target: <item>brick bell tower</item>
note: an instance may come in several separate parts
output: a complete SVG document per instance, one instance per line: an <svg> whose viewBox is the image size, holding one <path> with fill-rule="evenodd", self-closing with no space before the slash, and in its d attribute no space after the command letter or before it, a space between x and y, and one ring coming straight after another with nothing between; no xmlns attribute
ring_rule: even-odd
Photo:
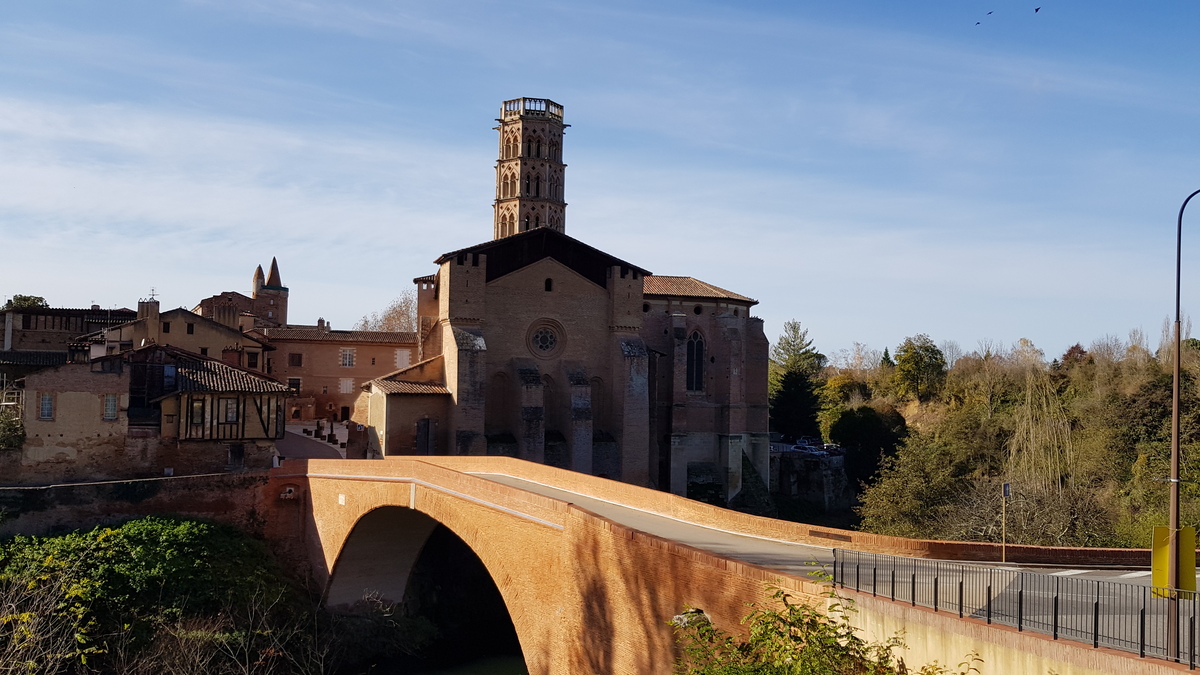
<svg viewBox="0 0 1200 675"><path fill-rule="evenodd" d="M519 98L503 102L498 129L499 135L499 158L496 165L496 198L494 204L494 240L537 228L547 227L565 233L565 203L563 196L565 165L562 161L562 145L565 127L562 106L548 99Z"/></svg>

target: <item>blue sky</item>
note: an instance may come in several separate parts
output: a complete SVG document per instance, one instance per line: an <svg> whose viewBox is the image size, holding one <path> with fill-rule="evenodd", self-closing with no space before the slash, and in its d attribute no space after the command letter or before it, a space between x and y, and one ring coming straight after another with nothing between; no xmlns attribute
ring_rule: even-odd
<svg viewBox="0 0 1200 675"><path fill-rule="evenodd" d="M1028 338L1053 357L1072 345L1141 329L1153 348L1173 304L1174 220L1184 196L1200 187L1199 5L1184 2L1134 3L1039 0L892 2L324 2L316 0L227 0L92 2L7 3L0 18L0 295L42 294L55 306L132 306L153 287L166 307L187 306L222 290L248 291L252 270L277 255L291 295L290 320L346 328L431 271L437 254L490 239L496 137L492 128L501 100L523 96L552 98L566 106L567 233L657 273L691 275L761 300L756 310L773 339L786 319L799 319L826 354L862 343L879 350L920 332L971 349ZM1184 311L1200 305L1200 218L1185 218Z"/></svg>

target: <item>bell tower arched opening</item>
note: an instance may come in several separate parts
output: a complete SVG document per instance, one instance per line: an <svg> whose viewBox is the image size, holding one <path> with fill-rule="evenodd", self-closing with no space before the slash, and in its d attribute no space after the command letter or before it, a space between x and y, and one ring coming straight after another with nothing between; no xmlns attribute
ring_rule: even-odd
<svg viewBox="0 0 1200 675"><path fill-rule="evenodd" d="M546 226L559 232L565 232L565 207L563 181L566 165L562 163L561 148L565 129L570 125L563 124L563 106L547 99L519 98L503 102L499 119L500 151L496 166L497 184L494 208L494 239ZM534 218L523 215L520 227L510 227L505 220L506 213L528 214L537 212Z"/></svg>

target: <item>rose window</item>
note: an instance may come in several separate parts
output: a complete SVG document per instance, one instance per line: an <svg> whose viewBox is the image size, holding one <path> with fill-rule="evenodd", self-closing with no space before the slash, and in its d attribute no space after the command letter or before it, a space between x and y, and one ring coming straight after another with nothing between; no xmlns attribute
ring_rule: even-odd
<svg viewBox="0 0 1200 675"><path fill-rule="evenodd" d="M559 341L554 331L546 327L541 327L532 335L532 343L535 348L542 352L549 352L553 350Z"/></svg>

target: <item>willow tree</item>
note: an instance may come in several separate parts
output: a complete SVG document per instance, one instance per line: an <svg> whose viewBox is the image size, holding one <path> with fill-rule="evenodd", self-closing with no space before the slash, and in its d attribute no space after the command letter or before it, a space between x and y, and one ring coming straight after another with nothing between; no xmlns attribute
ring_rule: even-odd
<svg viewBox="0 0 1200 675"><path fill-rule="evenodd" d="M1008 442L1008 473L1019 480L1046 490L1056 490L1068 485L1073 488L1074 447L1071 418L1048 372L1040 351L1028 340L1022 339L1013 356L1025 373L1024 391L1013 411L1014 431Z"/></svg>

